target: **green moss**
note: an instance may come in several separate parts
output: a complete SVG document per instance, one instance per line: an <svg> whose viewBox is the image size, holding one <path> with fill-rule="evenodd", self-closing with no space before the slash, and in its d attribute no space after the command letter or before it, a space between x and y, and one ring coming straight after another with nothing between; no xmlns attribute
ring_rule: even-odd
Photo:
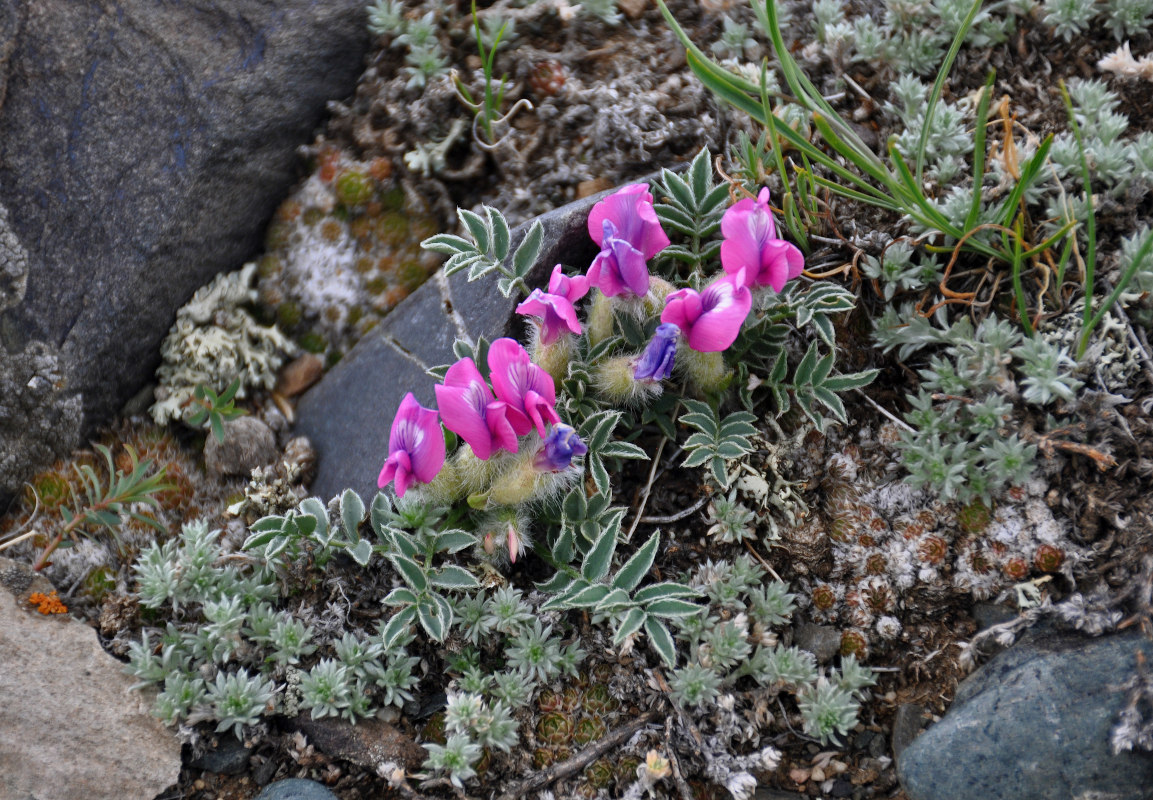
<svg viewBox="0 0 1153 800"><path fill-rule="evenodd" d="M609 761L605 759L601 759L588 766L584 773L585 780L595 789L602 789L607 788L614 778L614 771Z"/></svg>
<svg viewBox="0 0 1153 800"><path fill-rule="evenodd" d="M271 250L277 249L285 247L291 242L291 238L294 228L294 223L286 221L274 221L269 226L266 232L265 243L266 249Z"/></svg>
<svg viewBox="0 0 1153 800"><path fill-rule="evenodd" d="M389 282L384 276L376 276L365 281L365 289L370 295L375 296L379 295L386 291L389 287Z"/></svg>
<svg viewBox="0 0 1153 800"><path fill-rule="evenodd" d="M381 215L375 222L375 230L377 238L382 244L393 247L399 246L404 243L409 231L409 223L403 214L395 211L390 211Z"/></svg>
<svg viewBox="0 0 1153 800"><path fill-rule="evenodd" d="M298 344L305 350L310 353L319 354L324 352L327 347L327 342L324 336L315 331L310 331L301 335L298 339Z"/></svg>
<svg viewBox="0 0 1153 800"><path fill-rule="evenodd" d="M46 510L53 510L68 502L71 493L69 481L65 475L58 471L52 470L38 475L31 480L31 489L25 489L25 503L30 507L35 507L37 496L39 499L39 505Z"/></svg>
<svg viewBox="0 0 1153 800"><path fill-rule="evenodd" d="M354 306L348 310L348 323L351 325L356 325L363 318L365 311L362 306Z"/></svg>
<svg viewBox="0 0 1153 800"><path fill-rule="evenodd" d="M117 581L114 573L106 567L98 567L90 571L84 582L84 592L95 601L100 602L110 593L116 589Z"/></svg>
<svg viewBox="0 0 1153 800"><path fill-rule="evenodd" d="M399 211L404 208L405 202L405 195L402 188L396 187L384 193L381 198L382 205L386 210Z"/></svg>
<svg viewBox="0 0 1153 800"><path fill-rule="evenodd" d="M958 524L965 533L978 534L985 530L991 521L991 510L981 500L977 500L960 509L957 515Z"/></svg>
<svg viewBox="0 0 1153 800"><path fill-rule="evenodd" d="M299 303L289 300L280 305L276 310L276 320L283 330L289 331L296 327L301 321L303 317L303 311Z"/></svg>
<svg viewBox="0 0 1153 800"><path fill-rule="evenodd" d="M350 208L364 205L371 200L376 186L369 175L355 170L343 170L337 175L334 185L335 192L339 202L346 207Z"/></svg>
<svg viewBox="0 0 1153 800"><path fill-rule="evenodd" d="M280 258L272 254L265 254L258 262L258 273L261 278L268 278L279 274L282 269L282 264Z"/></svg>
<svg viewBox="0 0 1153 800"><path fill-rule="evenodd" d="M428 273L423 264L415 260L410 260L401 263L397 271L397 282L406 289L411 292L425 282Z"/></svg>
<svg viewBox="0 0 1153 800"><path fill-rule="evenodd" d="M301 218L302 222L307 226L314 226L324 220L325 214L320 208L310 207L303 212Z"/></svg>
<svg viewBox="0 0 1153 800"><path fill-rule="evenodd" d="M440 232L440 225L436 218L429 216L418 216L410 220L410 230L413 237L417 242L421 241L435 235Z"/></svg>

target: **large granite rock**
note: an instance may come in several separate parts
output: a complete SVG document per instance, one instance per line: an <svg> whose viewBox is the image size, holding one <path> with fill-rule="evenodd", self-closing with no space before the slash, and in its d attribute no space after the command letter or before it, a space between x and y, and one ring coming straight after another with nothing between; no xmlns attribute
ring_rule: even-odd
<svg viewBox="0 0 1153 800"><path fill-rule="evenodd" d="M1150 797L1153 784L1153 755L1128 752L1113 756L1109 737L1126 697L1120 686L1135 673L1139 651L1153 658L1153 643L1136 631L1091 640L1079 635L1046 634L1023 642L1001 653L962 683L948 713L911 743L898 757L898 776L911 800L1067 800L1071 798L1095 798L1099 800L1136 800Z"/></svg>
<svg viewBox="0 0 1153 800"><path fill-rule="evenodd" d="M264 225L295 178L294 149L311 138L328 102L352 92L368 43L363 0L204 0L181 3L131 0L109 3L62 0L0 0L0 499L17 488L30 470L77 445L94 425L108 420L155 373L161 341L180 306L218 271L235 268L258 249Z"/></svg>
<svg viewBox="0 0 1153 800"><path fill-rule="evenodd" d="M309 437L318 454L317 474L311 492L325 499L351 487L367 499L376 494L376 479L387 455L390 426L399 403L410 390L424 406L434 406L433 379L424 372L427 368L456 361L451 348L457 337L492 339L520 333L514 311L518 299L506 299L497 291L495 278L489 277L469 284L463 271L447 279L440 272L409 297L364 338L321 381L304 395L298 408L297 432ZM564 206L540 217L544 230L544 244L529 279L531 287L544 284L556 263L583 270L598 252L587 231L587 216L593 205L608 193L602 193ZM512 244L515 249L529 228L526 224L513 231Z"/></svg>
<svg viewBox="0 0 1153 800"><path fill-rule="evenodd" d="M24 565L0 557L0 699L0 800L57 800L68 797L89 800L126 800L130 798L153 798L177 781L181 766L180 744L175 735L149 714L145 696L130 688L135 681L124 672L123 665L103 651L92 628L66 615L44 616L33 609L27 601L30 591L51 592L51 585Z"/></svg>

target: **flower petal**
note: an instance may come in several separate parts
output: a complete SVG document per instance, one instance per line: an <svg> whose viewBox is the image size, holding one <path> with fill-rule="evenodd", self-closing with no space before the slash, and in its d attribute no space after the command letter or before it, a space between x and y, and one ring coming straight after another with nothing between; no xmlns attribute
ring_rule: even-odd
<svg viewBox="0 0 1153 800"><path fill-rule="evenodd" d="M705 289L701 296L705 309L688 334L689 346L700 352L719 352L727 349L735 340L751 308L751 292L742 284L743 274L719 279Z"/></svg>
<svg viewBox="0 0 1153 800"><path fill-rule="evenodd" d="M669 239L661 227L653 206L653 198L646 184L629 184L597 203L590 212L588 220L589 233L598 246L603 248L605 235L603 224L606 220L612 222L621 238L627 241L640 252L646 261L669 244Z"/></svg>
<svg viewBox="0 0 1153 800"><path fill-rule="evenodd" d="M488 357L492 382L497 399L508 404L507 417L517 435L523 435L531 429L536 418L540 418L540 411L532 420L534 413L528 406L527 398L532 394L551 409L555 402L555 385L550 375L532 362L524 348L513 339L505 337L497 340L490 347Z"/></svg>
<svg viewBox="0 0 1153 800"><path fill-rule="evenodd" d="M678 327L687 335L702 312L701 296L696 290L685 288L669 294L666 299L666 304L661 316L661 322L674 324Z"/></svg>
<svg viewBox="0 0 1153 800"><path fill-rule="evenodd" d="M517 453L519 444L517 435L508 417L509 407L505 402L495 400L488 404L485 414L485 420L489 430L494 449L503 449L513 453Z"/></svg>
<svg viewBox="0 0 1153 800"><path fill-rule="evenodd" d="M586 275L569 276L564 274L562 264L556 264L550 278L548 293L565 297L570 303L574 303L585 296L589 289L589 281Z"/></svg>

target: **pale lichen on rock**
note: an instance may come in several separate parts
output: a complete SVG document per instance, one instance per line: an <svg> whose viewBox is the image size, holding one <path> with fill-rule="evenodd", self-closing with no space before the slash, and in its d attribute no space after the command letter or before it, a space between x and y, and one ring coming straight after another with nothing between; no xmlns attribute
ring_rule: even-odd
<svg viewBox="0 0 1153 800"><path fill-rule="evenodd" d="M156 374L160 382L150 414L158 424L181 418L197 386L204 385L221 392L237 379L241 382L236 396L243 398L253 389L270 389L276 384L277 372L283 363L285 354L295 354L297 347L275 327L260 325L243 306L257 300L257 291L250 286L257 266L251 262L239 271L220 275L196 292L191 301L178 311L176 321L162 345L163 362Z"/></svg>

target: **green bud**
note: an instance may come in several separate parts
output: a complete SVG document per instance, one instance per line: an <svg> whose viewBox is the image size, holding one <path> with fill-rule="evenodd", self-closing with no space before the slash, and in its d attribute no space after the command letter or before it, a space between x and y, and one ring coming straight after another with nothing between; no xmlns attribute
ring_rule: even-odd
<svg viewBox="0 0 1153 800"><path fill-rule="evenodd" d="M597 366L594 373L596 388L600 396L611 404L620 405L628 405L647 402L661 393L661 385L657 383L648 383L637 381L634 377L636 356L619 356L603 360Z"/></svg>
<svg viewBox="0 0 1153 800"><path fill-rule="evenodd" d="M599 291L595 290L592 302L588 313L587 334L590 346L594 346L612 335L614 324L613 305L612 300Z"/></svg>
<svg viewBox="0 0 1153 800"><path fill-rule="evenodd" d="M549 344L539 343L539 332L533 335L529 351L533 362L545 370L558 384L568 377L568 368L574 353L574 337L570 334L564 334Z"/></svg>
<svg viewBox="0 0 1153 800"><path fill-rule="evenodd" d="M725 365L722 352L699 352L686 347L678 351L678 367L682 369L689 383L694 386L703 394L719 394L727 389L733 377L733 372Z"/></svg>

